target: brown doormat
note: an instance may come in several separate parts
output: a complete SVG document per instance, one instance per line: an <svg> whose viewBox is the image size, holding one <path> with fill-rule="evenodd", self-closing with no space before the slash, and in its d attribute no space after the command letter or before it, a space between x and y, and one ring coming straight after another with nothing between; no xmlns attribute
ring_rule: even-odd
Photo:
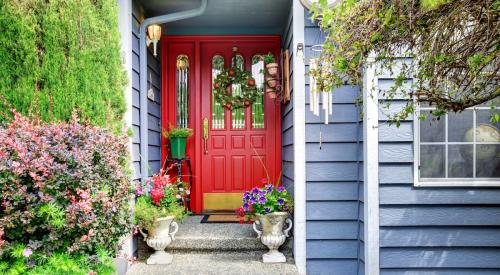
<svg viewBox="0 0 500 275"><path fill-rule="evenodd" d="M241 220L245 219L236 214L207 214L202 218L201 223L240 223L240 219Z"/></svg>

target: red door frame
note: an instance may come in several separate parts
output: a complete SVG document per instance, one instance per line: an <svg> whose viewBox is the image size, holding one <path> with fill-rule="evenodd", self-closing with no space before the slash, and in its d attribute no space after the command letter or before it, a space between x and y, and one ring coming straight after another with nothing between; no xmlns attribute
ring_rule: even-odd
<svg viewBox="0 0 500 275"><path fill-rule="evenodd" d="M170 123L174 124L176 115L175 105L172 96L174 94L167 91L175 91L175 83L168 83L168 79L175 79L175 71L168 67L168 48L171 42L192 44L195 50L189 54L189 66L195 70L190 70L190 89L189 106L197 106L189 109L189 127L194 128L194 133L188 145L194 154L191 158L193 171L193 184L191 192L191 210L197 214L201 213L203 207L202 194L202 189L200 185L200 178L195 175L201 175L201 167L200 165L202 157L201 108L195 102L201 102L201 44L204 42L237 42L263 40L274 42L276 46L272 51L279 61L280 53L280 36L272 35L253 35L219 36L169 36L167 35L162 37L161 53L162 83L162 128L166 129ZM276 129L275 142L276 146L275 153L275 175L270 175L272 179L276 179L281 171L281 108L277 103L275 121ZM162 136L161 142L162 148L162 161L167 157L167 140ZM186 46L185 52L189 51Z"/></svg>

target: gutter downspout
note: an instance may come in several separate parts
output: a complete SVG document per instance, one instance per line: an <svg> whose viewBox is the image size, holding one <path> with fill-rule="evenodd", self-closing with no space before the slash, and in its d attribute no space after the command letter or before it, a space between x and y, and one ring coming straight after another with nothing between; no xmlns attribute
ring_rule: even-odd
<svg viewBox="0 0 500 275"><path fill-rule="evenodd" d="M145 181L149 175L148 162L149 158L148 153L148 114L147 105L148 101L147 94L147 55L146 34L146 30L149 25L156 24L162 24L198 16L204 13L206 9L208 0L201 0L200 6L199 8L163 15L144 19L139 28L140 58L140 127L140 141L141 139L140 150L141 151L140 158L141 180Z"/></svg>

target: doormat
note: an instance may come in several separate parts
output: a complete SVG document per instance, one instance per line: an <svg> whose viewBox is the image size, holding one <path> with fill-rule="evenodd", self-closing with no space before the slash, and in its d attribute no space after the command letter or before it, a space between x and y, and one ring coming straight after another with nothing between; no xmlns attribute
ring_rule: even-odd
<svg viewBox="0 0 500 275"><path fill-rule="evenodd" d="M234 214L207 214L202 218L201 223L240 223L240 219L244 219L238 215Z"/></svg>

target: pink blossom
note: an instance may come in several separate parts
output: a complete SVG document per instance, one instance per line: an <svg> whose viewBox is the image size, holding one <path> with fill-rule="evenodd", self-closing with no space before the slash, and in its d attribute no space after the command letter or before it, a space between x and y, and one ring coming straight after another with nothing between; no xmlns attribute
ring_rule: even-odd
<svg viewBox="0 0 500 275"><path fill-rule="evenodd" d="M32 251L30 248L26 248L25 250L24 248L22 255L27 258L28 257L31 255L32 255L33 252Z"/></svg>

